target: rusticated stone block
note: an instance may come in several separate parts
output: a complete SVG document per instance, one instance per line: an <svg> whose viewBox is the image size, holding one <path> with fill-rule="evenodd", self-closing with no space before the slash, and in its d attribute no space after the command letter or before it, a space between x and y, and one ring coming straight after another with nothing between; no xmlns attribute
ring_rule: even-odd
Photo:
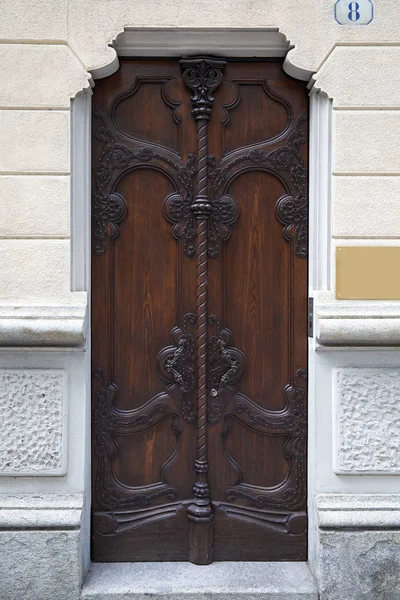
<svg viewBox="0 0 400 600"><path fill-rule="evenodd" d="M336 452L334 457L335 471L339 473L376 472L388 473L400 471L400 455L398 450L400 446L400 370L387 368L383 369L350 368L336 370Z"/></svg>
<svg viewBox="0 0 400 600"><path fill-rule="evenodd" d="M30 370L16 369L14 370L0 370L0 412L2 416L2 433L0 437L0 475L61 475L66 473L66 462L64 420L64 372L59 370Z"/></svg>

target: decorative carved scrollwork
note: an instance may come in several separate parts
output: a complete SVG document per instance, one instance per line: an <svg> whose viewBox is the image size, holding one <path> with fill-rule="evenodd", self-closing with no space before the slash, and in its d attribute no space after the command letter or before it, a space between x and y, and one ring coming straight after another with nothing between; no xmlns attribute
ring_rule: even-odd
<svg viewBox="0 0 400 600"><path fill-rule="evenodd" d="M282 485L276 486L274 492L267 489L262 491L256 486L245 484L241 482L241 471L239 475L238 484L227 490L225 494L229 502L240 500L245 500L250 504L258 508L283 508L289 510L296 510L302 507L305 502L306 461L307 421L306 391L300 382L307 380L307 372L304 368L296 371L293 383L286 384L283 389L283 394L287 407L281 411L271 411L263 408L242 394L235 395L234 414L245 424L261 433L266 432L287 434L288 438L284 446L284 453L289 462L289 472Z"/></svg>
<svg viewBox="0 0 400 600"><path fill-rule="evenodd" d="M112 239L118 238L119 232L119 223L123 220L126 215L127 209L126 202L122 195L115 192L107 196L99 192L94 195L93 210L94 226L95 254L103 254L105 250L105 244L107 235Z"/></svg>
<svg viewBox="0 0 400 600"><path fill-rule="evenodd" d="M95 526L98 533L105 536L114 535L128 532L151 523L173 517L175 517L184 506L182 502L176 502L150 508L140 508L132 511L114 512L94 512L95 522Z"/></svg>
<svg viewBox="0 0 400 600"><path fill-rule="evenodd" d="M163 212L164 216L169 222L173 224L172 233L175 238L183 240L183 246L185 254L190 257L194 256L195 252L196 221L191 208L193 200L192 179L196 172L196 157L194 153L189 153L187 162L185 168L181 170L180 177L181 185L185 193L173 192L166 197L163 204Z"/></svg>
<svg viewBox="0 0 400 600"><path fill-rule="evenodd" d="M284 179L289 193L277 200L275 211L277 218L284 225L283 236L287 240L295 239L297 257L303 258L307 256L308 199L307 194L307 172L304 161L301 155L301 145L307 141L307 115L300 115L293 127L289 130L285 144L272 150L261 148L259 143L254 149L242 148L231 153L217 165L214 157L209 157L209 171L211 175L211 196L213 205L217 205L218 201L226 198L226 191L234 176L249 169L248 164L262 167ZM225 225L230 225L236 220L237 216L233 218L234 208L230 222L222 220Z"/></svg>
<svg viewBox="0 0 400 600"><path fill-rule="evenodd" d="M307 516L305 512L270 512L248 507L239 506L232 504L215 502L214 505L224 512L227 516L252 522L267 528L271 530L286 534L302 535L305 531L307 526Z"/></svg>
<svg viewBox="0 0 400 600"><path fill-rule="evenodd" d="M301 145L307 141L307 115L300 115L297 119L295 127L289 135L286 145L268 153L262 150L252 150L249 155L249 159L254 163L271 162L279 171L288 173L295 195L288 194L278 199L275 209L277 217L285 227L283 232L285 239L289 241L294 238L296 243L296 255L302 258L307 256L307 230L308 202L306 190L307 182L307 172L301 154Z"/></svg>
<svg viewBox="0 0 400 600"><path fill-rule="evenodd" d="M119 132L109 117L99 111L94 114L103 124L96 129L96 138L104 143L100 156L94 169L93 204L93 219L94 253L99 254L105 254L107 236L114 240L119 234L119 225L123 220L127 212L126 202L121 195L114 190L115 184L121 172L127 172L131 169L144 166L162 171L168 174L175 184L176 191L172 194L168 195L164 202L164 215L174 225L172 231L175 238L183 239L184 251L188 256L193 256L195 252L195 220L190 208L193 201L193 177L196 171L195 166L195 155L189 152L186 164L173 152L159 145L150 143L144 146L142 142L133 138L128 138Z"/></svg>
<svg viewBox="0 0 400 600"><path fill-rule="evenodd" d="M219 171L216 166L216 161L214 156L208 156L208 160L210 180L210 199L212 208L208 224L208 255L212 258L218 258L220 251L221 241L227 241L231 234L231 226L235 223L239 216L239 205L236 199L231 195L224 192L219 184Z"/></svg>
<svg viewBox="0 0 400 600"><path fill-rule="evenodd" d="M209 422L214 423L220 421L225 404L224 394L225 388L229 385L233 385L241 379L245 370L245 358L243 353L238 349L231 346L232 332L227 328L221 329L220 320L214 315L209 317L208 324L215 327L215 334L209 338L207 347L208 367L208 392L211 400L209 408L208 417Z"/></svg>
<svg viewBox="0 0 400 600"><path fill-rule="evenodd" d="M177 496L177 491L162 481L139 491L120 485L114 474L112 464L119 451L112 436L118 433L134 433L153 426L171 411L171 400L167 394L159 394L139 408L131 410L122 410L116 406L119 395L118 385L110 382L108 374L104 369L99 368L94 371L94 376L102 381L102 385L96 390L93 426L94 436L94 446L97 464L97 474L95 482L96 501L105 510L130 507L148 507L156 499L163 497L175 500ZM171 457L163 466L161 472L175 460L177 449ZM178 439L180 433L174 420L172 426L173 430Z"/></svg>
<svg viewBox="0 0 400 600"><path fill-rule="evenodd" d="M157 358L157 364L160 375L166 381L174 382L180 388L180 402L183 419L189 423L193 423L196 417L193 402L193 393L196 387L195 370L195 341L193 336L187 330L189 324L195 324L197 318L193 313L189 313L184 316L182 328L176 327L172 330L171 334L174 345L167 347L160 351Z"/></svg>

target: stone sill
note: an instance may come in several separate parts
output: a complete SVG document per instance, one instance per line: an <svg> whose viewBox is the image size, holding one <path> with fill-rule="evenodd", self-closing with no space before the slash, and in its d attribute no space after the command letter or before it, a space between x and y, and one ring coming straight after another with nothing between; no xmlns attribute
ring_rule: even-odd
<svg viewBox="0 0 400 600"><path fill-rule="evenodd" d="M377 304L364 302L360 303L353 302L349 304L320 304L316 306L316 337L317 347L360 346L374 347L385 346L400 346L400 303L381 303Z"/></svg>
<svg viewBox="0 0 400 600"><path fill-rule="evenodd" d="M98 563L92 564L82 590L82 600L148 600L148 598L170 600L233 600L317 600L318 596L313 578L306 563L286 562L216 562L207 566L198 566L188 563L178 562L150 563Z"/></svg>
<svg viewBox="0 0 400 600"><path fill-rule="evenodd" d="M85 346L86 315L87 311L86 303L77 305L41 306L20 306L0 305L0 349L9 348L46 348L84 350Z"/></svg>
<svg viewBox="0 0 400 600"><path fill-rule="evenodd" d="M22 494L18 495L10 494L0 495L0 530L29 530L60 529L64 530L75 529L80 529L81 525L83 505L83 496L79 494L63 495L65 494Z"/></svg>
<svg viewBox="0 0 400 600"><path fill-rule="evenodd" d="M385 529L400 529L400 495L396 494L317 494L316 499L317 504L320 529L354 530L359 529L364 531L374 529L380 530Z"/></svg>

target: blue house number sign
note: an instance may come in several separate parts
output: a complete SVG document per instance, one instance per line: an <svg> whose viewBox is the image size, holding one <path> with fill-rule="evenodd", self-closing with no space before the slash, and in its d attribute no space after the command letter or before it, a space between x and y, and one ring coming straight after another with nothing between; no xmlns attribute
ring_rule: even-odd
<svg viewBox="0 0 400 600"><path fill-rule="evenodd" d="M335 20L341 25L367 25L372 22L374 15L374 8L372 0L338 0L335 4Z"/></svg>

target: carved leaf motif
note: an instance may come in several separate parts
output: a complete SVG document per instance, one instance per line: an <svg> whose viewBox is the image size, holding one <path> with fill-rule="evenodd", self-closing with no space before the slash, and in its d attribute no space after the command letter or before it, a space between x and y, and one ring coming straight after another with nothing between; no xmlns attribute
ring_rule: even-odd
<svg viewBox="0 0 400 600"><path fill-rule="evenodd" d="M228 173L231 178L233 168L238 166L240 172L242 163L249 162L255 165L263 165L269 170L285 176L290 192L278 200L275 209L276 215L280 222L285 226L283 232L285 239L289 241L295 239L297 256L303 258L307 256L307 248L308 244L307 233L308 208L307 185L307 171L301 153L301 145L307 141L307 115L300 115L297 119L296 123L289 132L286 144L271 151L259 148L247 149L241 149L236 153L232 153L228 163L218 168L214 157L209 157L209 169L211 176L211 195L215 202L224 196L228 181Z"/></svg>
<svg viewBox="0 0 400 600"><path fill-rule="evenodd" d="M235 223L239 216L239 205L236 199L231 195L223 192L226 179L224 170L217 167L216 161L214 156L208 156L209 173L211 181L210 192L210 197L212 208L211 214L208 221L208 255L213 258L219 257L221 241L227 241L231 234L231 226Z"/></svg>
<svg viewBox="0 0 400 600"><path fill-rule="evenodd" d="M275 208L277 218L285 226L283 232L285 239L289 241L295 238L296 242L296 254L300 257L305 257L307 253L307 199L300 193L295 199L290 195L286 195L280 198L277 202Z"/></svg>

